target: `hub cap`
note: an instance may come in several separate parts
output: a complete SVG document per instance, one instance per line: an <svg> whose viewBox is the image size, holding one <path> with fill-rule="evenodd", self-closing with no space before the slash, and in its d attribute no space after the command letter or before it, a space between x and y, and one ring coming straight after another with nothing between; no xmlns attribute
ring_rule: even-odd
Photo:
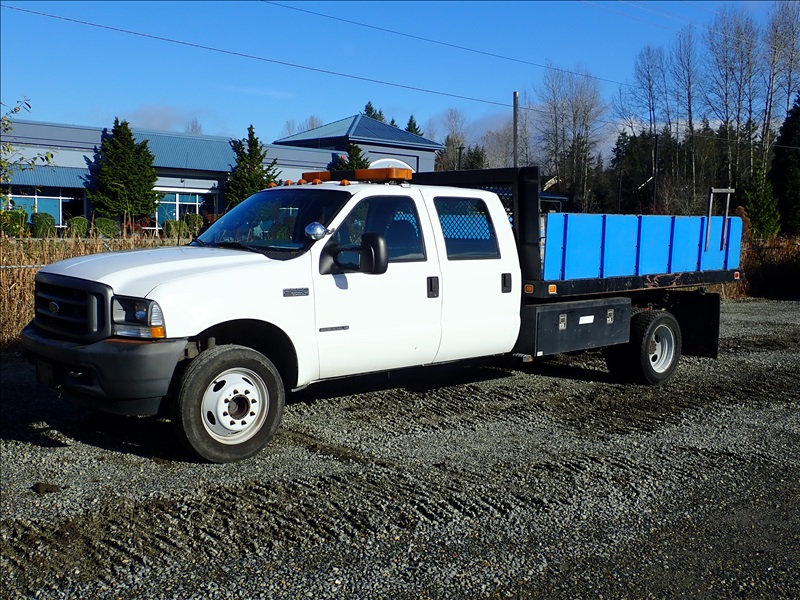
<svg viewBox="0 0 800 600"><path fill-rule="evenodd" d="M213 380L204 393L201 406L203 423L206 430L216 441L227 444L239 444L250 438L261 428L268 413L269 394L263 380L255 373L247 369L236 368L228 370L220 374Z"/></svg>

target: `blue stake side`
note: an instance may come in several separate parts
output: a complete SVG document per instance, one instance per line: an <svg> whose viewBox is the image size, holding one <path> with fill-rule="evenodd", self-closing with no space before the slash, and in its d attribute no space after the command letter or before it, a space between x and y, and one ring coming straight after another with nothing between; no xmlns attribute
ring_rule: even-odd
<svg viewBox="0 0 800 600"><path fill-rule="evenodd" d="M728 231L722 247L722 229L725 218L721 216L710 217L710 244L705 248L707 217L681 216L550 213L545 216L545 231L543 267L543 280L548 281L566 281L580 279L643 276L738 269L741 250L742 222L739 217L728 217L727 222Z"/></svg>

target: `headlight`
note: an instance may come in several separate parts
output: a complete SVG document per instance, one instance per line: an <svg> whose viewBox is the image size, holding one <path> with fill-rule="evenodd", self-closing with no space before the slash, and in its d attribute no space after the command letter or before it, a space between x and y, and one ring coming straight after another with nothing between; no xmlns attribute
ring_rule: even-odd
<svg viewBox="0 0 800 600"><path fill-rule="evenodd" d="M119 336L154 339L166 337L165 326L162 310L158 303L150 300L117 296L112 299L112 334Z"/></svg>

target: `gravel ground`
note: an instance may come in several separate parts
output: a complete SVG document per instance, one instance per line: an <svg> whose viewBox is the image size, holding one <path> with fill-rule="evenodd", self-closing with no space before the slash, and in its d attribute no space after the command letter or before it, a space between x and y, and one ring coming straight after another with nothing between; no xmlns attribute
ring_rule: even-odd
<svg viewBox="0 0 800 600"><path fill-rule="evenodd" d="M620 385L607 374L600 354L561 356L527 365L494 359L356 378L311 387L289 398L281 431L265 452L237 465L207 465L188 461L172 439L169 422L152 418L117 418L86 412L36 385L33 371L17 356L2 356L0 572L4 597L11 598L667 598L798 598L800 588L800 302L750 301L724 302L720 359L684 358L673 382L660 388Z"/></svg>

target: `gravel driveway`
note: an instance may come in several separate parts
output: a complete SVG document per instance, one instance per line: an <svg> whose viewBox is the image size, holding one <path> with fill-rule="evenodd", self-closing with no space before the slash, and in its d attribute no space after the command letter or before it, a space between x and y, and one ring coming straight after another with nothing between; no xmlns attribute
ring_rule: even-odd
<svg viewBox="0 0 800 600"><path fill-rule="evenodd" d="M261 455L238 464L209 465L189 462L173 442L169 422L152 418L119 418L89 413L35 384L34 373L20 357L2 358L0 581L7 598L643 598L798 598L800 590L800 303L751 300L724 303L720 359L684 357L672 383L659 388L617 384L606 372L599 353L561 356L528 365L497 359L403 371L316 385L289 397L281 432Z"/></svg>

